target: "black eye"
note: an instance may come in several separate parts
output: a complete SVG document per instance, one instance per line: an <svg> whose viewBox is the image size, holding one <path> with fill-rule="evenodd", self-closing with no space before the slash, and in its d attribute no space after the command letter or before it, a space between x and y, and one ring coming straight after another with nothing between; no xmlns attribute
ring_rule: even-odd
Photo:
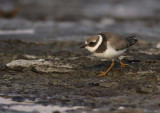
<svg viewBox="0 0 160 113"><path fill-rule="evenodd" d="M96 43L94 42L90 42L89 45L94 45Z"/></svg>

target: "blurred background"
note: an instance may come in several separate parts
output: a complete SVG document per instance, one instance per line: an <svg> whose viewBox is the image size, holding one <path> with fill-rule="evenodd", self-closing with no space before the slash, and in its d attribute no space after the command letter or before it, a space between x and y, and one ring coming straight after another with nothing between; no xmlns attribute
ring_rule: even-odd
<svg viewBox="0 0 160 113"><path fill-rule="evenodd" d="M102 32L115 32L121 34L121 35L126 34L136 34L139 38L151 41L160 41L160 0L0 0L0 39L19 39L25 41L52 41L57 40L61 41L68 40L81 41L85 39L87 35L96 34Z"/></svg>

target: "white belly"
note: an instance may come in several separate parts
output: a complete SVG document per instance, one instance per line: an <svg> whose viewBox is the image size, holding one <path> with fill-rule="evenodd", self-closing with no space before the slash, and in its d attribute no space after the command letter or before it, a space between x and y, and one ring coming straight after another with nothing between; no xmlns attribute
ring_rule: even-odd
<svg viewBox="0 0 160 113"><path fill-rule="evenodd" d="M107 49L107 50L102 53L94 53L94 56L101 58L108 59L113 59L118 57L123 53L127 50L126 49L117 51L113 48L111 47L109 43L108 42Z"/></svg>

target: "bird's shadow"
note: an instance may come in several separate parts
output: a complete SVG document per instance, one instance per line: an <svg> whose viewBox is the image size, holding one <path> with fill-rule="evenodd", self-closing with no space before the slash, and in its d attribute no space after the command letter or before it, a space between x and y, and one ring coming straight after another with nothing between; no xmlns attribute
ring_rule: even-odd
<svg viewBox="0 0 160 113"><path fill-rule="evenodd" d="M83 67L84 68L87 70L106 70L104 69L109 68L112 62L110 61L101 61L97 64L91 65L86 66L85 64ZM119 65L118 64L118 63L119 62L115 63L115 66Z"/></svg>
<svg viewBox="0 0 160 113"><path fill-rule="evenodd" d="M104 70L108 68L109 68L112 63L111 61L105 61L104 63L104 61L100 63L93 66L96 70ZM115 67L117 67L118 66L118 62L115 62L114 68Z"/></svg>
<svg viewBox="0 0 160 113"><path fill-rule="evenodd" d="M86 65L82 67L88 70L104 70L109 68L112 63L112 61L101 61L97 64L91 65L86 66ZM132 62L137 63L141 61L139 60L135 60L137 59L133 60L127 60L129 59L125 60L124 59L125 63L130 64L134 63ZM114 67L117 68L121 68L121 66L119 62L117 61L115 61L115 63ZM127 67L128 67L128 66L127 65Z"/></svg>

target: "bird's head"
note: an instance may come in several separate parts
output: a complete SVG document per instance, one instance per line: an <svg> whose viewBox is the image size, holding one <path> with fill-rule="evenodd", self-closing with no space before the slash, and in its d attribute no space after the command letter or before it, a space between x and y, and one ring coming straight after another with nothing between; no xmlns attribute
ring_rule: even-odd
<svg viewBox="0 0 160 113"><path fill-rule="evenodd" d="M94 52L100 45L102 42L102 36L100 35L91 35L93 36L89 36L86 40L84 45L82 46L81 47L81 48L85 48L89 50L90 52Z"/></svg>

